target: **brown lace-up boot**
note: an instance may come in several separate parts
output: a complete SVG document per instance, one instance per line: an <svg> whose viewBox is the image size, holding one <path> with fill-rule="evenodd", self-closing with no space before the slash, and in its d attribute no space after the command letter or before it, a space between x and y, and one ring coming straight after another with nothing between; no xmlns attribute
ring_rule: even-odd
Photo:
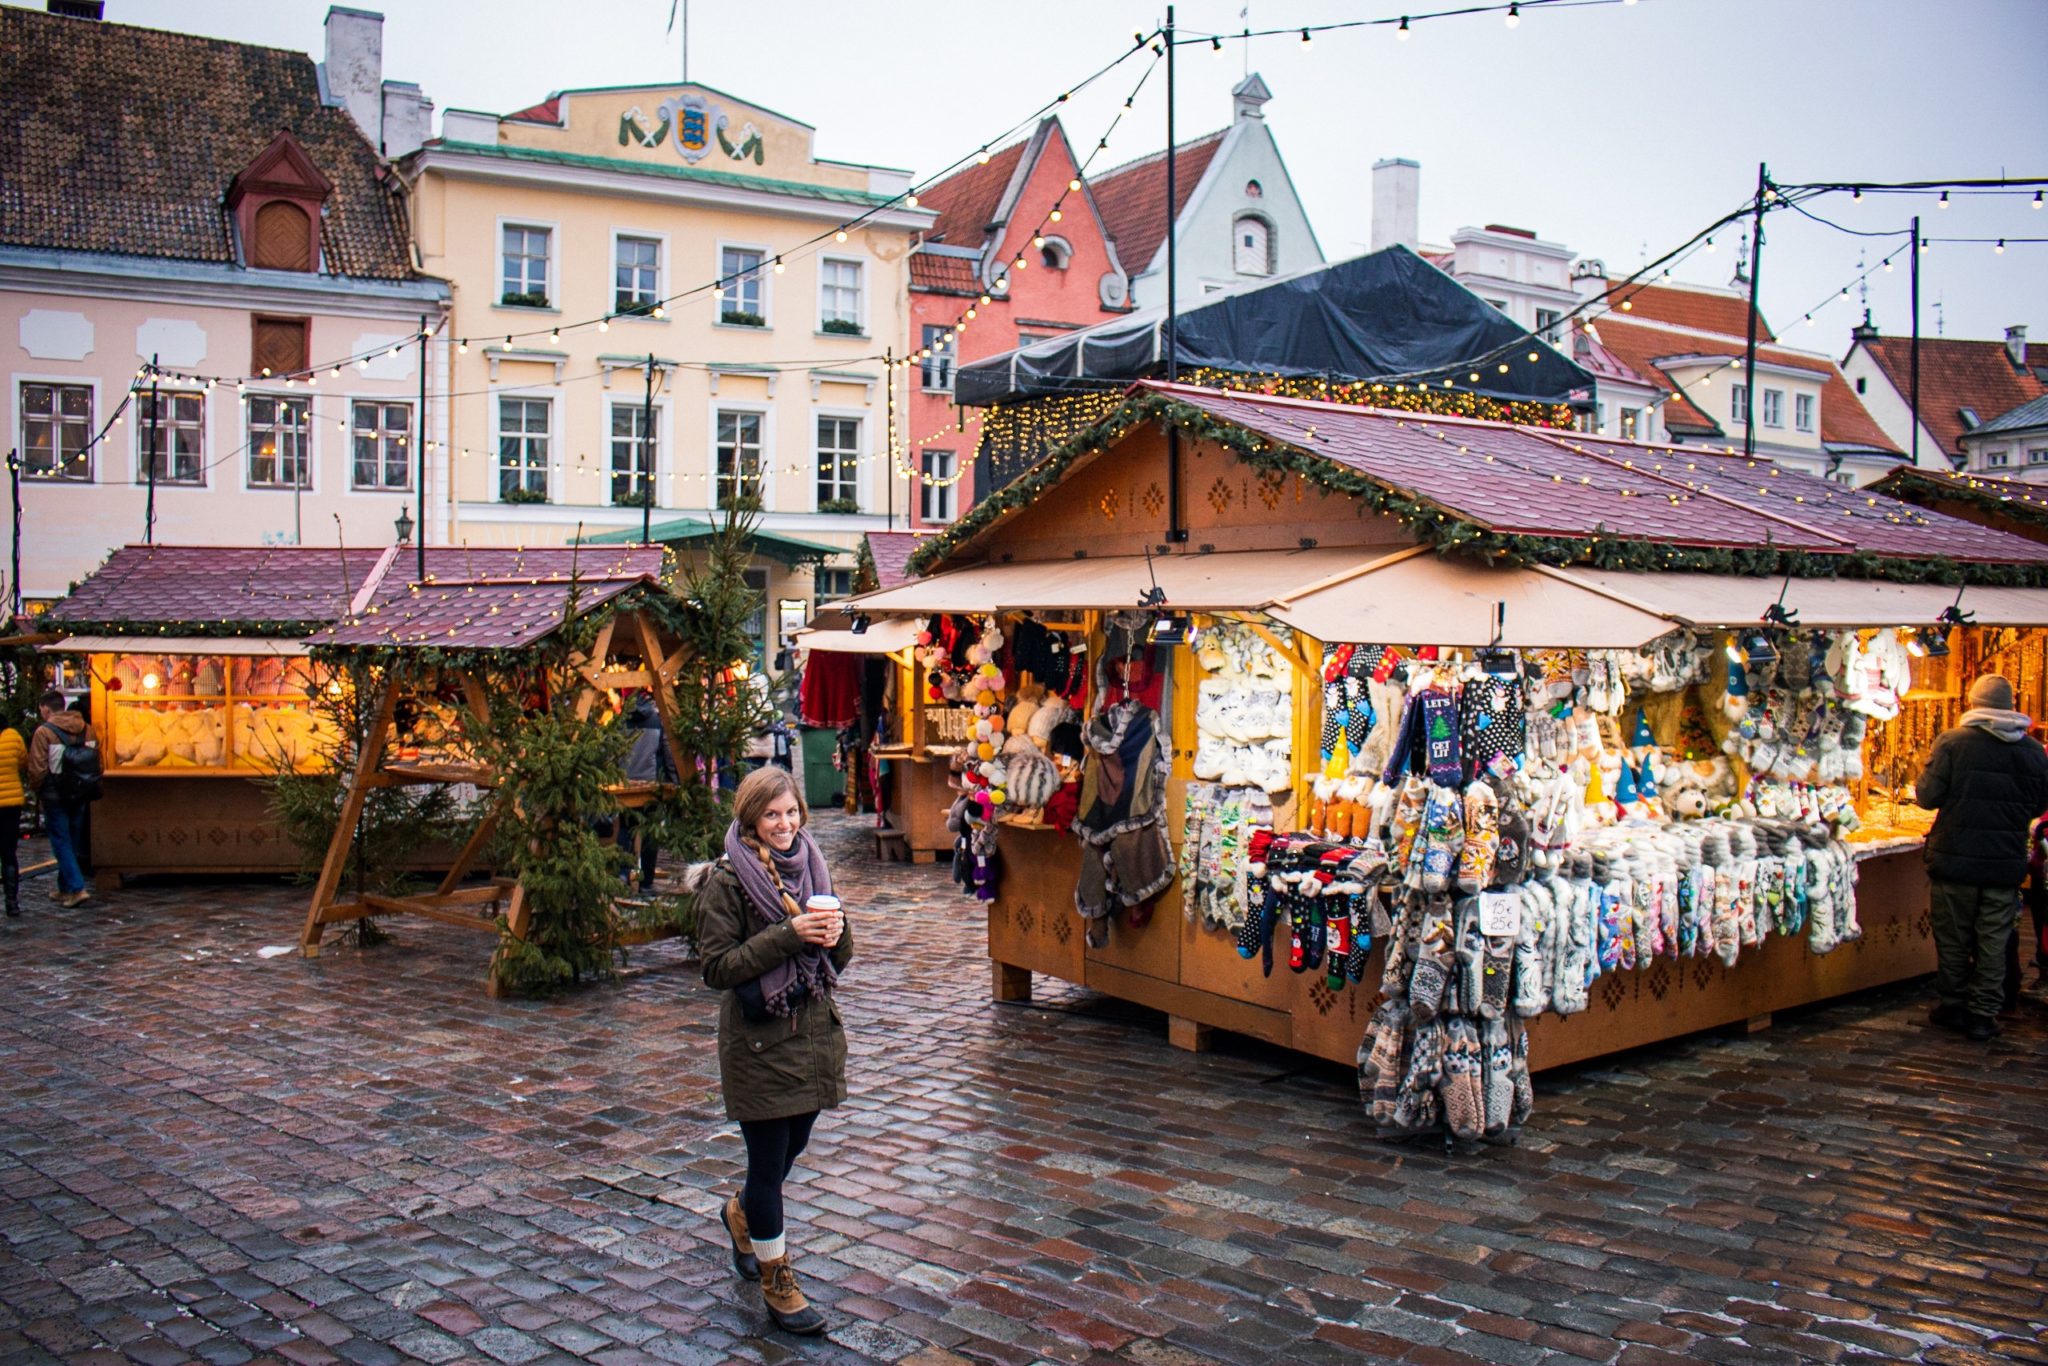
<svg viewBox="0 0 2048 1366"><path fill-rule="evenodd" d="M818 1335L826 1325L823 1316L809 1304L801 1290L789 1255L779 1259L760 1263L763 1297L772 1318L781 1330L797 1335Z"/></svg>
<svg viewBox="0 0 2048 1366"><path fill-rule="evenodd" d="M732 1261L737 1274L747 1281L759 1281L762 1276L761 1266L756 1257L744 1213L738 1197L727 1200L722 1210L722 1221L730 1239Z"/></svg>

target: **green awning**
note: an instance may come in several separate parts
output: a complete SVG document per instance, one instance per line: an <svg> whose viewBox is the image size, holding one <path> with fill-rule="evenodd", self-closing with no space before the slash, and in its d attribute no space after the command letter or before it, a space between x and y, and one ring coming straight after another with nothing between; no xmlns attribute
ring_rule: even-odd
<svg viewBox="0 0 2048 1366"><path fill-rule="evenodd" d="M748 534L748 541L755 551L791 566L810 561L821 562L834 556L854 554L853 550L757 530ZM720 529L718 525L702 519L680 518L653 523L647 536L653 543L681 545L715 536ZM582 537L585 544L638 544L642 538L638 527L628 527Z"/></svg>

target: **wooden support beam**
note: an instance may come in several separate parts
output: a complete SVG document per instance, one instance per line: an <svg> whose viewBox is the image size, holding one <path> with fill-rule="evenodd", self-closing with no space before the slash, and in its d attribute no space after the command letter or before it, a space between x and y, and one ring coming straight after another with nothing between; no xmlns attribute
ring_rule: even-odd
<svg viewBox="0 0 2048 1366"><path fill-rule="evenodd" d="M1213 1043L1212 1026L1179 1016L1168 1016L1169 1043L1174 1047L1193 1052L1209 1051Z"/></svg>
<svg viewBox="0 0 2048 1366"><path fill-rule="evenodd" d="M337 825L310 902L301 940L302 955L310 958L318 955L323 923L322 913L333 899L346 865L369 788L367 781L379 763L393 723L399 685L396 676L388 677L349 782Z"/></svg>
<svg viewBox="0 0 2048 1366"><path fill-rule="evenodd" d="M487 692L476 678L468 672L463 672L457 675L468 707L481 725L488 727L491 711Z"/></svg>
<svg viewBox="0 0 2048 1366"><path fill-rule="evenodd" d="M365 895L362 902L380 913L410 914L462 928L488 931L494 935L499 931L495 917L487 917L452 906L437 905L423 898L398 898L373 895Z"/></svg>
<svg viewBox="0 0 2048 1366"><path fill-rule="evenodd" d="M664 744L670 756L678 781L688 781L694 774L694 767L685 763L676 738L676 712L673 689L669 680L656 671L651 688L658 714L662 723ZM662 656L652 623L644 616L635 616L635 623L638 633L643 659L652 660Z"/></svg>
<svg viewBox="0 0 2048 1366"><path fill-rule="evenodd" d="M503 810L502 798L494 795L489 801L483 817L464 845L437 889L439 894L448 895L457 888L487 843L497 825Z"/></svg>
<svg viewBox="0 0 2048 1366"><path fill-rule="evenodd" d="M999 1002L1029 1002L1032 998L1033 975L1031 970L992 960L992 999Z"/></svg>
<svg viewBox="0 0 2048 1366"><path fill-rule="evenodd" d="M530 925L531 914L527 902L527 891L521 882L512 888L509 905L506 914L506 929L515 938L524 940Z"/></svg>
<svg viewBox="0 0 2048 1366"><path fill-rule="evenodd" d="M644 669L618 670L598 670L591 668L583 671L584 680L593 687L600 689L616 690L626 688L652 688L651 671Z"/></svg>

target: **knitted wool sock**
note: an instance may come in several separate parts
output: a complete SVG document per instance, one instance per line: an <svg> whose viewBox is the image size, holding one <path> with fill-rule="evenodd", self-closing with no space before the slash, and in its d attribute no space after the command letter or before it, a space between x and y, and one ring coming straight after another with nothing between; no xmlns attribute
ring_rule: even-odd
<svg viewBox="0 0 2048 1366"><path fill-rule="evenodd" d="M1481 1077L1483 1061L1481 1048L1475 1027L1469 1019L1453 1018L1447 1024L1442 1079L1439 1086L1445 1124L1454 1137L1473 1140L1483 1133L1485 1118L1484 1092Z"/></svg>
<svg viewBox="0 0 2048 1366"><path fill-rule="evenodd" d="M1351 930L1351 946L1345 961L1345 975L1353 985L1362 982L1371 956L1372 937L1369 912L1366 908L1366 898L1363 894L1349 898L1348 912Z"/></svg>
<svg viewBox="0 0 2048 1366"><path fill-rule="evenodd" d="M1533 1110L1533 1088L1528 1063L1526 1031L1518 1027L1512 1030L1512 1063L1511 1080L1513 1088L1513 1098L1510 1116L1510 1127L1518 1127L1526 1122Z"/></svg>
<svg viewBox="0 0 2048 1366"><path fill-rule="evenodd" d="M1397 998L1385 1001L1375 1013L1360 1049L1367 1050L1359 1068L1361 1088L1368 1098L1375 1123L1382 1126L1391 1125L1403 1080L1402 1058L1411 1028L1411 1020L1406 1002Z"/></svg>
<svg viewBox="0 0 2048 1366"><path fill-rule="evenodd" d="M1478 1000L1478 1012L1482 1019L1497 1020L1505 1018L1508 1012L1514 977L1518 940L1511 936L1490 936L1483 939L1482 975Z"/></svg>
<svg viewBox="0 0 2048 1366"><path fill-rule="evenodd" d="M1425 770L1431 782L1441 786L1455 787L1462 782L1463 776L1457 705L1451 694L1441 689L1432 688L1416 695Z"/></svg>
<svg viewBox="0 0 2048 1366"><path fill-rule="evenodd" d="M1408 987L1408 999L1416 1021L1421 1022L1434 1021L1442 1009L1452 975L1450 963L1441 951L1425 950L1417 954Z"/></svg>
<svg viewBox="0 0 2048 1366"><path fill-rule="evenodd" d="M1737 882L1734 870L1725 866L1714 869L1715 888L1714 940L1716 953L1725 966L1732 967L1736 963L1741 946L1740 915L1737 900Z"/></svg>
<svg viewBox="0 0 2048 1366"><path fill-rule="evenodd" d="M1463 803L1464 840L1457 863L1456 880L1459 891L1473 894L1485 889L1492 880L1500 839L1499 799L1492 786L1485 782L1475 782L1466 789Z"/></svg>
<svg viewBox="0 0 2048 1366"><path fill-rule="evenodd" d="M1417 1019L1412 1030L1412 1046L1396 1103L1394 1117L1395 1127L1412 1132L1433 1127L1439 1121L1441 1112L1436 1096L1444 1071L1446 1042L1444 1025L1440 1022Z"/></svg>
<svg viewBox="0 0 2048 1366"><path fill-rule="evenodd" d="M1518 1017L1529 1018L1539 1014L1548 1006L1549 990L1545 968L1544 944L1552 912L1547 891L1541 883L1524 884L1521 893L1521 918L1513 950L1513 1010Z"/></svg>
<svg viewBox="0 0 2048 1366"><path fill-rule="evenodd" d="M1439 893L1450 888L1463 841L1463 802L1455 787L1437 786L1432 788L1425 812L1422 837L1421 886L1426 893Z"/></svg>
<svg viewBox="0 0 2048 1366"><path fill-rule="evenodd" d="M1484 1111L1484 1134L1492 1138L1503 1134L1510 1124L1514 1100L1513 1051L1507 1024L1500 1018L1486 1020L1481 1029Z"/></svg>
<svg viewBox="0 0 2048 1366"><path fill-rule="evenodd" d="M1414 861L1430 792L1428 781L1417 775L1409 775L1399 786L1390 823L1394 834L1394 845L1390 862L1391 871L1397 876L1408 877Z"/></svg>

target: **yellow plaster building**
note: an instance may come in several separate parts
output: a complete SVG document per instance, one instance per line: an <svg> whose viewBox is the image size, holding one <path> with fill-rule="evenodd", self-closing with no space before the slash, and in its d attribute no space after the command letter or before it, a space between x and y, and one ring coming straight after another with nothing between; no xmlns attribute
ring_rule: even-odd
<svg viewBox="0 0 2048 1366"><path fill-rule="evenodd" d="M701 85L575 89L508 116L448 110L441 136L404 161L422 267L452 284L452 320L439 337L450 378L448 451L433 538L487 545L640 539L643 521L684 555L733 499L759 508L754 584L766 594L762 662L771 660L818 591L845 592L861 535L905 516L905 486L889 468L887 350L907 335L907 253L934 215L908 206L909 172L818 159L810 126Z"/></svg>

